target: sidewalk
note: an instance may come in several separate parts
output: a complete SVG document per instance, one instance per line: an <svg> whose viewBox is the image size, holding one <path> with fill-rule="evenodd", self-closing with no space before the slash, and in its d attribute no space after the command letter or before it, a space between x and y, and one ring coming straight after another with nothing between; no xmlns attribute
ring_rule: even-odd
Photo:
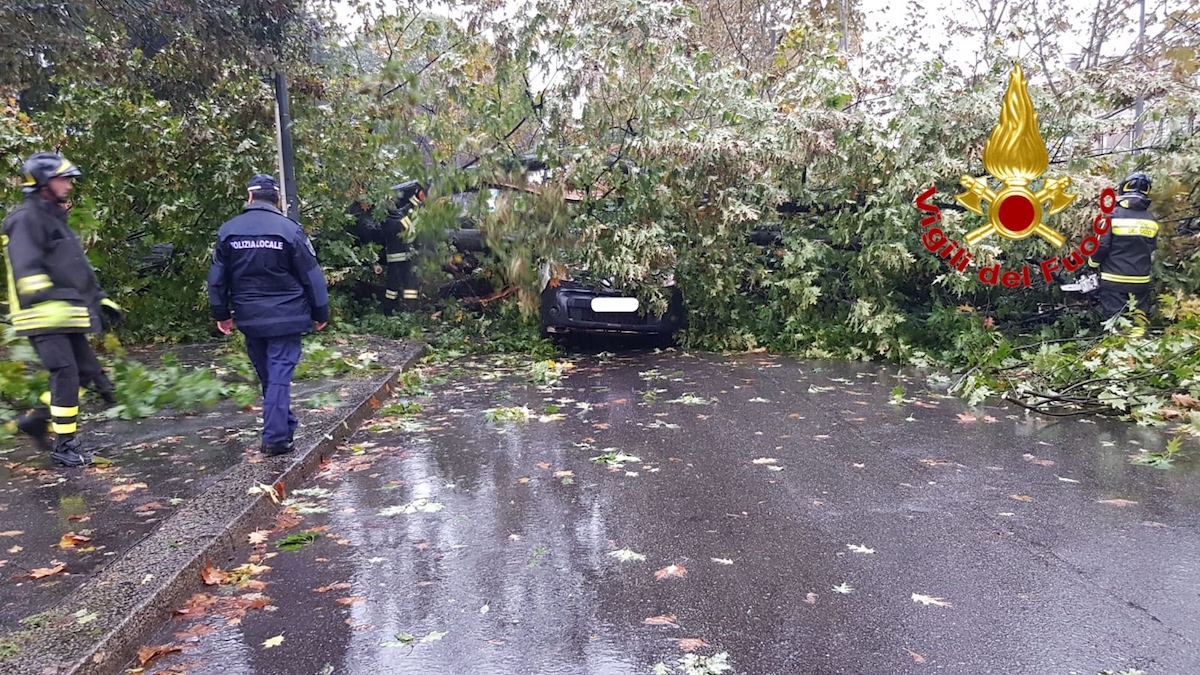
<svg viewBox="0 0 1200 675"><path fill-rule="evenodd" d="M244 410L231 402L194 415L166 415L135 421L86 420L84 429L91 446L100 450L101 463L85 469L59 470L22 438L0 447L0 643L0 661L14 659L15 672L27 672L21 664L34 651L32 629L68 622L79 636L78 645L90 644L117 624L102 620L101 613L120 624L136 608L88 607L64 607L127 558L140 555L168 521L182 533L161 545L178 556L194 555L213 540L187 536L201 529L217 532L233 524L242 511L235 497L218 501L217 512L188 514L223 490L255 500L242 485L229 486L249 474L266 483L300 465L331 436L348 433L350 418L389 386L399 370L420 352L419 345L356 337L355 348L372 347L379 355L380 367L357 376L295 383L292 404L301 422L296 453L278 459L258 456L259 408ZM152 560L137 579L122 579L123 584L140 587L130 597L144 604L179 570L159 567ZM63 666L72 649L55 647L58 654L41 655ZM205 349L189 348L187 361L203 363Z"/></svg>

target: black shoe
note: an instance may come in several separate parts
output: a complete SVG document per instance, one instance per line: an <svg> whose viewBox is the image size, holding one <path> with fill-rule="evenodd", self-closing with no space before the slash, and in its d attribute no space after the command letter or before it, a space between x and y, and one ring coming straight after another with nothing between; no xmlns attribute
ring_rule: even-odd
<svg viewBox="0 0 1200 675"><path fill-rule="evenodd" d="M67 467L79 467L90 465L93 460L91 453L85 452L77 438L72 437L58 442L51 455L52 462Z"/></svg>
<svg viewBox="0 0 1200 675"><path fill-rule="evenodd" d="M32 437L42 451L51 452L55 449L51 446L48 436L49 431L50 417L48 409L36 408L18 418L16 422L18 429L22 432Z"/></svg>
<svg viewBox="0 0 1200 675"><path fill-rule="evenodd" d="M100 391L99 394L105 404L110 405L115 405L117 402L113 391Z"/></svg>
<svg viewBox="0 0 1200 675"><path fill-rule="evenodd" d="M262 446L262 453L267 456L276 456L290 453L294 451L295 447L294 443L290 441L283 443L267 443Z"/></svg>

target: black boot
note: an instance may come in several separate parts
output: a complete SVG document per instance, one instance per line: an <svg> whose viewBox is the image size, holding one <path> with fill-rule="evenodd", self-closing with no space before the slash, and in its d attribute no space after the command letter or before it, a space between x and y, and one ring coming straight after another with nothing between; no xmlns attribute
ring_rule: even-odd
<svg viewBox="0 0 1200 675"><path fill-rule="evenodd" d="M53 448L48 437L51 417L49 409L43 406L39 406L20 416L16 422L18 429L22 432L32 437L41 451L52 452Z"/></svg>
<svg viewBox="0 0 1200 675"><path fill-rule="evenodd" d="M92 454L84 451L81 443L74 435L59 439L51 456L53 463L67 467L79 467L89 465L93 462Z"/></svg>
<svg viewBox="0 0 1200 675"><path fill-rule="evenodd" d="M289 440L283 443L265 443L262 447L262 453L267 456L274 456L286 454L293 452L295 448L294 442L289 439Z"/></svg>

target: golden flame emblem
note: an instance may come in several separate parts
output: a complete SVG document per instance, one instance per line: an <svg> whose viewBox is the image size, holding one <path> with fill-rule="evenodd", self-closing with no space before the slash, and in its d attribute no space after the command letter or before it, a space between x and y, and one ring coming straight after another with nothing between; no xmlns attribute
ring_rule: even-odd
<svg viewBox="0 0 1200 675"><path fill-rule="evenodd" d="M1054 246L1061 247L1065 242L1065 237L1044 223L1043 216L1056 214L1066 208L1077 196L1066 192L1072 182L1069 177L1048 178L1036 194L1027 187L1047 169L1049 160L1047 149L1038 129L1038 118L1029 95L1027 82L1020 64L1015 64L1010 74L999 120L984 146L983 163L989 174L1002 182L1004 186L998 191L992 190L986 178L963 176L959 183L969 191L956 196L956 201L970 211L988 217L988 223L965 235L966 244L973 245L994 233L1011 240L1020 240L1036 234ZM982 206L985 201L988 207L986 215Z"/></svg>

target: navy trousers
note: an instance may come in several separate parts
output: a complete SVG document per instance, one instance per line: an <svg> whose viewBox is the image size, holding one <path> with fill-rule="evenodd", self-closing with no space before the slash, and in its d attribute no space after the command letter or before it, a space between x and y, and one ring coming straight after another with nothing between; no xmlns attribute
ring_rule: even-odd
<svg viewBox="0 0 1200 675"><path fill-rule="evenodd" d="M248 355L259 377L263 393L263 421L262 444L286 444L292 437L299 423L290 409L290 388L293 375L301 355L301 336L297 334L270 338L254 338L247 336L246 343Z"/></svg>

